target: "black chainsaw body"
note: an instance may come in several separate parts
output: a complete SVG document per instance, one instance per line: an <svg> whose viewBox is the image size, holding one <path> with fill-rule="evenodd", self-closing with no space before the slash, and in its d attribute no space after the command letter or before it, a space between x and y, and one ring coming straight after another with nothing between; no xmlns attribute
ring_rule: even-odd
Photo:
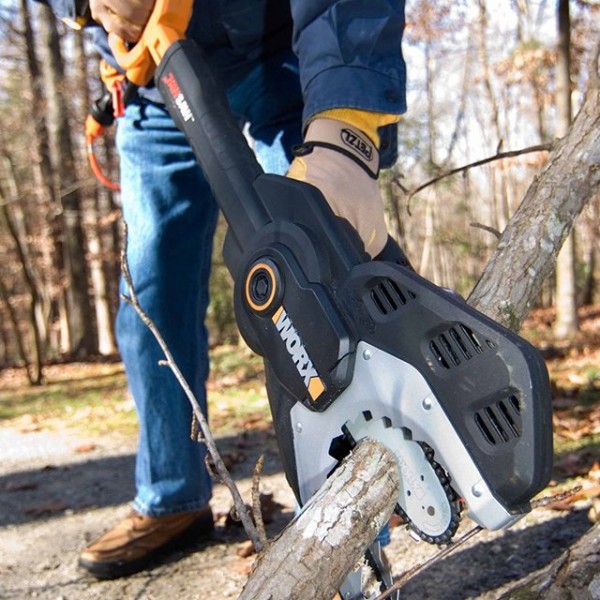
<svg viewBox="0 0 600 600"><path fill-rule="evenodd" d="M298 451L290 412L299 403L325 420L332 405L347 396L352 385L358 343L364 342L410 365L423 377L494 496L509 511L521 511L549 479L552 455L550 393L547 371L540 355L529 343L468 306L465 302L396 263L369 261L354 236L333 213L317 188L287 178L263 174L232 116L224 115L224 95L205 65L200 50L191 42L174 43L162 61L156 79L172 113L190 141L230 227L223 254L235 283L235 310L240 331L250 347L266 359L269 397L287 477L298 496ZM384 399L394 413L394 397ZM461 465L446 464L450 473ZM323 440L325 452L331 440Z"/></svg>

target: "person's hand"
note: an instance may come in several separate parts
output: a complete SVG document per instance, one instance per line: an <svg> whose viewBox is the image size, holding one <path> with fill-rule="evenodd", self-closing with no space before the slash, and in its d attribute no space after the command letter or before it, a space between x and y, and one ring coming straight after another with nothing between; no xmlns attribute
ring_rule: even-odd
<svg viewBox="0 0 600 600"><path fill-rule="evenodd" d="M151 13L154 4L154 0L90 0L90 10L92 18L99 24L109 33L113 33L117 35L127 42L137 42L142 34L145 25Z"/></svg>
<svg viewBox="0 0 600 600"><path fill-rule="evenodd" d="M367 136L357 129L340 121L326 118L316 118L309 124L304 143L296 151L296 156L286 176L315 185L320 190L336 215L346 220L358 233L364 244L366 252L372 257L377 256L386 244L388 237L384 216L384 208L377 182L379 163L379 154L377 149Z"/></svg>

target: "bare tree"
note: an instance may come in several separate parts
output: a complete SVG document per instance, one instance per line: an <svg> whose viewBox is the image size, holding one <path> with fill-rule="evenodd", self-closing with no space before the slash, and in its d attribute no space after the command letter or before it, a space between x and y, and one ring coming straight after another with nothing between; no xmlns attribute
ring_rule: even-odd
<svg viewBox="0 0 600 600"><path fill-rule="evenodd" d="M597 192L600 181L600 171L598 167L600 160L600 95L596 79L587 94L583 104L567 135L558 142L541 174L530 187L522 203L504 232L494 255L487 265L482 277L472 294L473 302L484 312L514 329L518 329L526 312L532 307L545 279L553 269L555 257L572 228L574 220L586 204ZM518 277L509 281L505 278L511 273L519 273Z"/></svg>
<svg viewBox="0 0 600 600"><path fill-rule="evenodd" d="M556 320L554 326L554 334L564 339L576 333L579 328L577 308L576 272L575 231L574 229L566 239L557 260L556 279ZM558 35L556 77L556 108L557 112L556 127L556 137L563 137L567 132L571 122L571 82L570 53L571 49L570 36L571 25L570 18L569 0L557 0L557 31Z"/></svg>
<svg viewBox="0 0 600 600"><path fill-rule="evenodd" d="M43 78L37 51L38 42L27 0L20 0L20 9L23 31L30 100L30 115L33 126L33 136L34 142L31 146L34 178L37 184L36 193L39 197L38 210L44 211L46 236L50 241L47 251L50 255L49 263L53 267L47 278L49 282L57 291L52 301L55 305L58 314L61 340L59 344L63 348L68 346L69 342L65 292L61 282L64 269L62 231L61 221L58 217L60 200L56 193L50 154L50 146ZM50 315L50 305L44 309L46 314Z"/></svg>
<svg viewBox="0 0 600 600"><path fill-rule="evenodd" d="M101 232L101 208L100 191L97 185L93 184L81 189L87 198L87 238L89 253L88 259L98 342L98 351L104 355L114 354L117 350L109 298L109 288L106 278L106 273L103 267L103 242ZM74 33L74 61L77 67L77 86L81 95L81 103L85 112L80 112L78 120L82 125L88 109L91 105L86 52L82 31Z"/></svg>
<svg viewBox="0 0 600 600"><path fill-rule="evenodd" d="M31 253L27 240L27 236L9 210L9 200L17 207L15 200L18 196L18 189L14 172L13 166L8 156L4 156L4 163L8 172L7 177L10 184L9 188L11 192L10 198L6 198L4 193L0 188L0 220L4 225L9 234L14 246L17 259L22 271L24 283L29 297L27 315L27 324L30 331L31 345L30 356L26 355L25 344L20 335L16 313L13 309L4 284L2 292L11 320L14 323L20 357L25 361L27 374L30 384L39 385L43 382L42 354L42 332L44 325L42 303L42 287L41 279L32 259Z"/></svg>
<svg viewBox="0 0 600 600"><path fill-rule="evenodd" d="M50 134L50 156L52 160L56 194L60 198L63 238L63 255L66 281L67 313L69 328L71 354L80 357L89 356L96 351L96 338L89 295L89 273L86 258L86 243L82 224L83 202L81 191L77 183L77 170L69 120L70 106L65 96L64 75L64 66L56 22L49 8L44 5L39 5L40 26L42 37L42 63L44 67L48 109L48 119Z"/></svg>

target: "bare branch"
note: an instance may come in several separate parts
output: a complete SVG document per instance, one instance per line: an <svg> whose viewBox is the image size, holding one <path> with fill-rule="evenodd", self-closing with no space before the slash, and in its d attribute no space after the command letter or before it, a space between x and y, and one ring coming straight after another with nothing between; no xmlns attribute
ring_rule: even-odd
<svg viewBox="0 0 600 600"><path fill-rule="evenodd" d="M481 229L493 234L498 240L501 238L501 232L494 228L480 223L475 222L471 222L470 225L472 227Z"/></svg>
<svg viewBox="0 0 600 600"><path fill-rule="evenodd" d="M265 548L268 542L263 518L260 497L260 477L264 463L264 455L261 455L257 461L253 472L252 489L252 505L254 517L260 540Z"/></svg>
<svg viewBox="0 0 600 600"><path fill-rule="evenodd" d="M246 532L258 553L263 549L263 544L239 492L224 463L217 448L214 438L202 411L198 401L177 365L166 343L154 323L144 311L139 303L132 280L127 259L127 250L128 238L127 225L123 221L123 247L121 257L121 265L124 279L131 296L121 295L122 299L134 309L138 315L154 336L166 358L166 363L172 371L185 393L191 405L194 415L197 420L208 450L213 460L216 471L231 493L235 507Z"/></svg>
<svg viewBox="0 0 600 600"><path fill-rule="evenodd" d="M554 503L561 502L569 499L577 495L582 489L582 485L577 485L572 488L560 493L543 497L538 499L531 502L532 509L538 508L545 507Z"/></svg>
<svg viewBox="0 0 600 600"><path fill-rule="evenodd" d="M355 568L358 560L390 517L398 498L400 479L396 457L387 447L372 439L364 438L353 450L311 498L302 511L286 529L270 543L269 550L259 557L238 600L255 600L332 599L349 572Z"/></svg>
<svg viewBox="0 0 600 600"><path fill-rule="evenodd" d="M498 152L494 155L474 162L469 164L446 171L422 184L415 189L411 191L408 198L409 202L417 194L423 190L445 178L465 171L469 169L487 164L491 162L530 153L544 151L550 151L553 147L553 142L536 145L518 150L502 152Z"/></svg>
<svg viewBox="0 0 600 600"><path fill-rule="evenodd" d="M565 137L557 140L547 163L538 176L533 181L521 203L505 229L494 253L487 264L481 278L469 296L469 304L506 327L517 331L540 291L542 283L554 267L557 255L572 227L575 218L596 193L600 184L600 172L598 165L600 142L600 89L590 88L586 94L584 102ZM506 273L517 274L512 280L507 281ZM532 246L532 240L538 241Z"/></svg>

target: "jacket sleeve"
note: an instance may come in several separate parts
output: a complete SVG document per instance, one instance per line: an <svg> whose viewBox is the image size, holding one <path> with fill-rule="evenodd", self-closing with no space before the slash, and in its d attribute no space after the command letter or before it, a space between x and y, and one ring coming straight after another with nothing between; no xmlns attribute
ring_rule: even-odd
<svg viewBox="0 0 600 600"><path fill-rule="evenodd" d="M303 118L305 122L317 113L334 108L354 108L399 115L406 110L405 90L406 80L405 66L401 50L401 43L404 26L404 0L291 0L294 28L293 45L299 60L301 82L305 105Z"/></svg>
<svg viewBox="0 0 600 600"><path fill-rule="evenodd" d="M76 5L75 0L34 0L37 2L49 6L55 16L59 19L66 19L71 21L75 21L77 16L76 13Z"/></svg>

